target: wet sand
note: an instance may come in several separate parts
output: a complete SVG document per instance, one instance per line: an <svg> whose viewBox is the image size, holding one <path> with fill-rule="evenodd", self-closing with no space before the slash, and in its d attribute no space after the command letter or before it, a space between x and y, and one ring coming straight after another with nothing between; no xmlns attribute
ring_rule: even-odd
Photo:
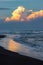
<svg viewBox="0 0 43 65"><path fill-rule="evenodd" d="M25 56L18 54L19 53L9 51L0 46L0 65L3 65L1 64L6 65L22 65L20 64L25 65L36 65L34 64L38 65L36 64L43 65L43 61L35 59L35 58Z"/></svg>
<svg viewBox="0 0 43 65"><path fill-rule="evenodd" d="M20 64L25 65L33 65L31 64L36 65L34 64L38 65L36 64L43 65L43 61L30 57L22 55L21 55L18 53L11 51L7 50L0 46L0 65L3 65L1 64L6 65L22 65ZM7 36L3 35L0 35L0 38L5 38Z"/></svg>

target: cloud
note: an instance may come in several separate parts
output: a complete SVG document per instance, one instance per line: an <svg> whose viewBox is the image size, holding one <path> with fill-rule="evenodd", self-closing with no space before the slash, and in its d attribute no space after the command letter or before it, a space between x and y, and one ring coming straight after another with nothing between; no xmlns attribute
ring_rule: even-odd
<svg viewBox="0 0 43 65"><path fill-rule="evenodd" d="M26 18L32 11L33 10L29 10L29 11L22 6L19 6L17 9L12 12L12 16L10 17L8 17L4 20L7 21L15 21L13 20L20 21L18 20L22 21L26 20Z"/></svg>
<svg viewBox="0 0 43 65"><path fill-rule="evenodd" d="M38 17L43 17L43 10L38 11L34 12L32 10L28 10L22 6L19 6L18 8L14 10L11 14L13 15L10 17L5 18L6 23L7 22L12 21L29 21L33 19L40 18Z"/></svg>
<svg viewBox="0 0 43 65"><path fill-rule="evenodd" d="M0 8L0 10L10 10L10 8Z"/></svg>
<svg viewBox="0 0 43 65"><path fill-rule="evenodd" d="M31 14L27 16L27 20L35 19L38 18L43 17L43 10L39 10L41 11L34 12Z"/></svg>

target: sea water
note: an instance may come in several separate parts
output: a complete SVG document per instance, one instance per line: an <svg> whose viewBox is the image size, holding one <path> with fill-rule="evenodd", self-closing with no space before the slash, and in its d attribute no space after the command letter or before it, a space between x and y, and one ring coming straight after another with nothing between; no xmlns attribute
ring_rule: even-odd
<svg viewBox="0 0 43 65"><path fill-rule="evenodd" d="M19 53L19 54L32 57L38 59L43 60L43 31L34 31L30 30L26 31L26 30L21 32L19 31L15 32L17 31L10 32L12 31L0 31L0 35L6 35L6 37L4 38L0 38L0 46L1 46L8 50Z"/></svg>

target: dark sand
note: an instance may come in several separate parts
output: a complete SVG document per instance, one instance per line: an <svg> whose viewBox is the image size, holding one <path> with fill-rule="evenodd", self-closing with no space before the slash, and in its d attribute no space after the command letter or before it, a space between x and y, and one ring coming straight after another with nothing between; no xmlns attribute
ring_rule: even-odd
<svg viewBox="0 0 43 65"><path fill-rule="evenodd" d="M39 60L29 57L18 54L19 53L9 51L0 46L0 65L36 65L34 64L39 65L37 64L42 65L43 65L43 61Z"/></svg>
<svg viewBox="0 0 43 65"><path fill-rule="evenodd" d="M0 65L36 65L34 64L39 65L37 64L42 65L43 65L43 61L29 57L21 55L15 52L10 52L12 51L7 50L0 46ZM7 36L3 35L0 35L0 38L5 38Z"/></svg>

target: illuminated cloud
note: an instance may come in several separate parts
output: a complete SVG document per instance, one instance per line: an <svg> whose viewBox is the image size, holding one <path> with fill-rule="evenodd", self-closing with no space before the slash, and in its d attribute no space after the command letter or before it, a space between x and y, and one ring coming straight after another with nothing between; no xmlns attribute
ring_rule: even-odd
<svg viewBox="0 0 43 65"><path fill-rule="evenodd" d="M30 13L31 15L32 10L28 10L23 7L24 6L19 6L17 9L12 12L12 16L10 17L8 17L4 20L8 22L9 21L15 21L13 20L20 21L18 20L22 21L26 20L26 18Z"/></svg>
<svg viewBox="0 0 43 65"><path fill-rule="evenodd" d="M19 6L17 9L12 12L12 16L10 17L5 18L6 23L7 22L12 21L30 21L32 19L37 19L35 18L43 17L43 10L42 10L35 12L31 11L33 10L28 10L23 7L24 6Z"/></svg>
<svg viewBox="0 0 43 65"><path fill-rule="evenodd" d="M27 20L35 19L41 17L43 17L43 10L39 10L41 11L34 12L28 16L27 15Z"/></svg>

